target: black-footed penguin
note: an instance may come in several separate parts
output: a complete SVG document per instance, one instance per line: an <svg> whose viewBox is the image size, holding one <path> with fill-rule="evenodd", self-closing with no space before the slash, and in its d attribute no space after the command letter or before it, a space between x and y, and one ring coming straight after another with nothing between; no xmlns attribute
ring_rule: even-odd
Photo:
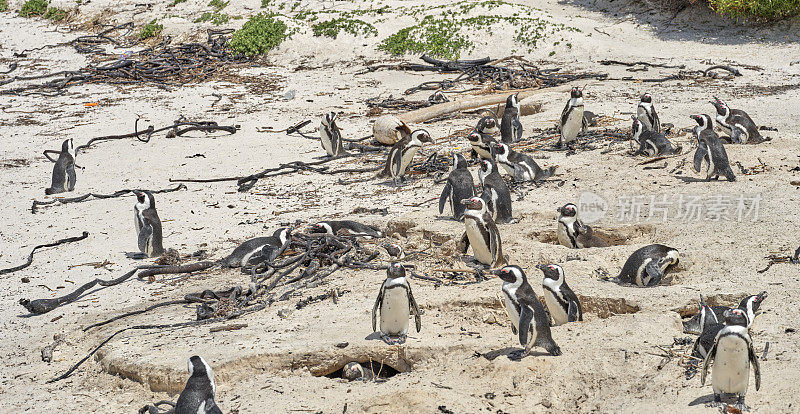
<svg viewBox="0 0 800 414"><path fill-rule="evenodd" d="M215 404L215 396L216 390L212 368L200 356L193 356L189 359L188 368L190 377L186 384L177 401L175 408L175 414L222 414L221 409Z"/></svg>
<svg viewBox="0 0 800 414"><path fill-rule="evenodd" d="M600 237L595 235L593 228L580 222L575 227L576 234L575 239L576 245L580 248L588 248L597 247L599 248L608 247L608 243Z"/></svg>
<svg viewBox="0 0 800 414"><path fill-rule="evenodd" d="M635 155L657 156L664 155L671 155L679 153L681 149L674 148L669 140L662 134L658 132L647 130L641 119L632 115L633 122L632 129L632 136L631 145Z"/></svg>
<svg viewBox="0 0 800 414"><path fill-rule="evenodd" d="M552 166L542 170L539 166L530 156L512 150L507 144L501 143L495 143L492 147L495 160L511 175L514 181L519 182L531 181L538 182L550 177L554 174L556 167Z"/></svg>
<svg viewBox="0 0 800 414"><path fill-rule="evenodd" d="M288 228L282 228L275 231L272 236L264 237L257 237L244 242L234 249L232 253L224 259L223 263L231 268L247 266L251 258L255 255L262 255L265 246L269 246L272 252L278 249L287 241L290 236L290 232ZM265 257L266 261L275 258Z"/></svg>
<svg viewBox="0 0 800 414"><path fill-rule="evenodd" d="M379 245L385 249L388 255L394 260L399 260L405 258L405 253L403 249L399 244L387 241Z"/></svg>
<svg viewBox="0 0 800 414"><path fill-rule="evenodd" d="M689 321L683 322L683 333L700 335L708 326L721 322L717 314L711 306L707 305L702 295L700 295L699 308L698 313L693 316Z"/></svg>
<svg viewBox="0 0 800 414"><path fill-rule="evenodd" d="M550 329L550 325L543 307L532 287L529 283L523 270L517 266L506 266L494 272L503 282L502 289L505 306L511 321L512 333L519 336L520 345L525 346L523 357L528 355L534 346L544 347L552 356L558 356L562 354L561 350L552 338Z"/></svg>
<svg viewBox="0 0 800 414"><path fill-rule="evenodd" d="M584 246L578 244L578 228L583 229L584 233L589 233L590 229L584 229L584 227L590 227L582 223L583 222L577 217L578 209L576 205L572 203L568 203L563 206L556 209L556 211L560 213L558 220L557 237L559 244L571 248L580 248Z"/></svg>
<svg viewBox="0 0 800 414"><path fill-rule="evenodd" d="M138 240L138 246L141 252L145 254L149 257L161 256L164 252L162 241L162 226L156 210L154 197L150 191L134 190L133 192L137 198L137 202L134 207L135 219L135 224Z"/></svg>
<svg viewBox="0 0 800 414"><path fill-rule="evenodd" d="M472 158L490 159L492 158L491 151L491 147L496 141L491 135L478 132L477 130L473 130L467 137L472 149Z"/></svg>
<svg viewBox="0 0 800 414"><path fill-rule="evenodd" d="M695 120L698 124L694 129L694 134L698 142L698 147L693 158L693 168L697 173L701 172L704 163L706 166L707 181L716 179L721 175L725 176L727 180L732 182L736 180L735 176L730 166L727 154L723 145L717 133L713 130L711 117L705 113L701 115L691 115L691 118Z"/></svg>
<svg viewBox="0 0 800 414"><path fill-rule="evenodd" d="M738 308L731 308L724 306L709 306L705 304L701 296L701 311L696 315L691 320L684 324L684 331L688 333L697 333L700 335L695 342L692 351L692 356L699 358L705 358L708 352L712 347L717 334L724 326L723 322L725 313L735 309L741 310L747 319L746 326L749 330L754 320L760 305L767 296L767 292L763 290L760 294L748 296L741 300ZM702 330L697 332L696 326L702 326Z"/></svg>
<svg viewBox="0 0 800 414"><path fill-rule="evenodd" d="M71 138L63 141L61 151L57 160L53 168L51 186L45 189L46 195L56 194L74 190L76 179L75 167L76 151Z"/></svg>
<svg viewBox="0 0 800 414"><path fill-rule="evenodd" d="M343 147L343 143L340 130L336 123L337 114L334 112L328 112L322 119L319 130L321 141L323 147L329 156L335 156L346 153Z"/></svg>
<svg viewBox="0 0 800 414"><path fill-rule="evenodd" d="M543 284L545 302L553 321L553 326L557 326L569 322L582 321L582 308L579 300L576 294L570 289L565 280L565 274L561 266L554 264L545 265L541 263L535 267L542 270L544 275L542 286Z"/></svg>
<svg viewBox="0 0 800 414"><path fill-rule="evenodd" d="M520 105L518 99L518 92L507 97L503 115L502 117L500 130L501 134L501 141L504 143L512 143L521 139L523 131L523 128L519 118L520 114Z"/></svg>
<svg viewBox="0 0 800 414"><path fill-rule="evenodd" d="M377 320L376 313L380 306L380 333L383 340L388 344L401 344L405 342L409 323L409 317L414 314L416 331L421 332L421 318L418 306L413 296L410 285L406 279L406 272L402 264L394 261L387 269L387 276L380 289L372 311L372 327L375 332Z"/></svg>
<svg viewBox="0 0 800 414"><path fill-rule="evenodd" d="M717 123L731 138L732 142L742 144L756 144L764 141L757 127L753 121L745 111L737 109L730 109L726 103L715 96L714 100L709 102L714 105L717 112L716 119Z"/></svg>
<svg viewBox="0 0 800 414"><path fill-rule="evenodd" d="M439 214L443 213L445 205L449 199L452 217L457 220L461 220L463 218L465 207L460 201L475 196L475 188L472 175L468 169L468 165L466 159L459 153L453 153L452 167L439 200Z"/></svg>
<svg viewBox="0 0 800 414"><path fill-rule="evenodd" d="M510 192L505 182L499 173L496 163L490 159L481 160L479 172L478 173L482 189L481 197L485 202L487 207L496 223L508 223L513 222L512 209L512 202Z"/></svg>
<svg viewBox="0 0 800 414"><path fill-rule="evenodd" d="M649 93L645 93L641 97L638 105L636 118L641 121L645 129L657 133L661 133L661 125L657 114L652 102L652 98Z"/></svg>
<svg viewBox="0 0 800 414"><path fill-rule="evenodd" d="M390 176L396 185L404 178L404 175L414 156L424 143L434 143L428 132L422 129L414 131L393 145L388 154L386 164L382 172L381 176Z"/></svg>
<svg viewBox="0 0 800 414"><path fill-rule="evenodd" d="M575 140L579 132L585 128L586 119L583 115L584 109L584 104L582 94L582 90L577 87L573 87L570 94L570 98L564 108L560 120L560 130L561 132L559 145L562 149Z"/></svg>
<svg viewBox="0 0 800 414"><path fill-rule="evenodd" d="M461 252L465 254L470 246L472 247L473 255L478 262L491 267L502 267L506 262L502 252L501 240L499 231L491 215L488 211L484 200L478 197L473 197L461 201L466 207L464 218L466 230L460 241Z"/></svg>
<svg viewBox="0 0 800 414"><path fill-rule="evenodd" d="M495 116L489 115L481 118L478 122L475 129L478 133L487 135L492 136L496 135L499 131L498 122Z"/></svg>
<svg viewBox="0 0 800 414"><path fill-rule="evenodd" d="M619 283L633 284L640 287L645 287L658 285L663 277L667 268L676 264L679 262L679 255L678 250L661 244L652 244L638 249L632 253L625 263L617 279Z"/></svg>
<svg viewBox="0 0 800 414"><path fill-rule="evenodd" d="M371 369L367 369L361 364L357 362L351 362L342 367L342 378L349 380L347 381L362 380L366 381L374 378L374 374Z"/></svg>
<svg viewBox="0 0 800 414"><path fill-rule="evenodd" d="M340 221L322 221L315 224L310 228L310 233L325 233L333 235L338 235L361 236L367 238L380 238L384 236L383 232L376 227L349 220L342 220Z"/></svg>
<svg viewBox="0 0 800 414"><path fill-rule="evenodd" d="M749 383L750 364L752 363L755 379L756 390L760 389L761 378L760 367L746 323L747 319L743 311L739 309L733 309L726 314L725 326L717 334L713 345L705 358L701 372L701 385L704 385L709 365L714 360L712 371L712 386L714 394L714 401L712 405L719 406L723 404L721 398L723 394L733 394L738 398L734 407L740 410L749 410L745 403L745 397Z"/></svg>

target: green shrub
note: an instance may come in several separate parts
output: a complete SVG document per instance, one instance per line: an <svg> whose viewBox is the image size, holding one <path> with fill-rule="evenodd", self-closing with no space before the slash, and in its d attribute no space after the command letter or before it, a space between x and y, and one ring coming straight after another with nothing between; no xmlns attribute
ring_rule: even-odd
<svg viewBox="0 0 800 414"><path fill-rule="evenodd" d="M268 52L269 50L278 45L288 37L288 26L283 22L276 19L274 15L267 15L260 13L253 16L245 23L241 29L236 31L229 42L229 47L236 53L245 55L249 57Z"/></svg>
<svg viewBox="0 0 800 414"><path fill-rule="evenodd" d="M19 14L20 16L25 17L42 16L47 11L48 5L48 0L27 0L20 9Z"/></svg>
<svg viewBox="0 0 800 414"><path fill-rule="evenodd" d="M139 39L144 40L158 35L163 29L163 25L159 24L155 18L151 22L142 27L141 31L139 33Z"/></svg>
<svg viewBox="0 0 800 414"><path fill-rule="evenodd" d="M204 22L211 21L214 25L218 26L226 23L231 19L227 14L214 12L215 13L206 12L194 21L197 23L200 22Z"/></svg>
<svg viewBox="0 0 800 414"><path fill-rule="evenodd" d="M59 21L63 20L66 16L67 12L61 9L54 7L49 7L42 17L55 21Z"/></svg>
<svg viewBox="0 0 800 414"><path fill-rule="evenodd" d="M362 35L366 37L377 35L377 31L373 25L358 19L337 18L312 25L313 35L317 37L324 36L336 39L341 31L349 33L355 36Z"/></svg>
<svg viewBox="0 0 800 414"><path fill-rule="evenodd" d="M734 18L751 17L766 20L776 20L800 14L800 0L708 0L711 8L717 12Z"/></svg>
<svg viewBox="0 0 800 414"><path fill-rule="evenodd" d="M209 4L209 6L213 7L217 12L220 11L226 7L229 3L222 0L211 0Z"/></svg>
<svg viewBox="0 0 800 414"><path fill-rule="evenodd" d="M461 34L460 26L453 19L439 18L428 15L418 24L400 30L383 41L378 47L394 55L401 55L408 52L417 53L425 53L437 57L455 59L460 56L461 51L472 46L471 42Z"/></svg>
<svg viewBox="0 0 800 414"><path fill-rule="evenodd" d="M186 2L188 0L173 0L172 4L170 5L174 6L178 4Z"/></svg>
<svg viewBox="0 0 800 414"><path fill-rule="evenodd" d="M7 0L0 0L0 12L4 12L8 10L8 5Z"/></svg>
<svg viewBox="0 0 800 414"><path fill-rule="evenodd" d="M271 2L271 0L261 0L261 8L268 8Z"/></svg>

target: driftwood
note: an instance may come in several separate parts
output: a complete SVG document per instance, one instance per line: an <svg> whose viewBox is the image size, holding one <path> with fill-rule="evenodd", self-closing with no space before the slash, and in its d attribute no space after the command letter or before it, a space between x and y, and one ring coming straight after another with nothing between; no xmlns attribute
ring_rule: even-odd
<svg viewBox="0 0 800 414"><path fill-rule="evenodd" d="M59 240L51 243L40 245L35 246L32 250L24 264L10 268L4 269L0 269L0 275L11 273L25 268L32 264L34 254L38 249L43 248L58 246L58 245L83 240L87 238L89 234L88 232L84 231L81 236L72 237Z"/></svg>
<svg viewBox="0 0 800 414"><path fill-rule="evenodd" d="M123 189L110 194L99 194L91 193L80 196L68 198L57 198L47 201L42 201L34 200L31 209L31 213L34 214L37 212L39 206L44 206L51 205L56 203L63 204L81 202L85 201L91 197L98 199L116 198L132 192L134 191L130 189ZM187 187L183 184L176 186L177 187L158 190L150 190L151 193L156 194L178 191Z"/></svg>

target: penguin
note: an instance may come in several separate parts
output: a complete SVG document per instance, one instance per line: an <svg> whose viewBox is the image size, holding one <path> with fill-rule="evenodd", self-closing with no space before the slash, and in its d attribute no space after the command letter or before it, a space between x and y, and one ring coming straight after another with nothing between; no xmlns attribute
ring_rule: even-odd
<svg viewBox="0 0 800 414"><path fill-rule="evenodd" d="M661 244L652 244L638 249L632 253L625 263L616 281L620 283L633 284L640 287L646 287L658 285L663 277L667 268L676 264L679 262L679 255L678 250Z"/></svg>
<svg viewBox="0 0 800 414"><path fill-rule="evenodd" d="M491 147L496 141L491 135L478 132L477 130L473 130L467 137L472 149L472 158L474 159L478 158L485 159L492 159L491 151Z"/></svg>
<svg viewBox="0 0 800 414"><path fill-rule="evenodd" d="M577 206L571 202L555 210L560 213L558 220L557 237L559 244L571 248L598 247L607 247L607 243L605 246L597 246L605 242L593 235L593 231L590 226L583 223L577 216L578 212ZM582 233L584 237L579 237Z"/></svg>
<svg viewBox="0 0 800 414"><path fill-rule="evenodd" d="M552 166L544 170L529 156L512 150L507 144L501 143L495 143L492 147L494 157L498 164L502 165L513 178L514 182L521 182L530 181L539 182L550 177L554 174L556 167Z"/></svg>
<svg viewBox="0 0 800 414"><path fill-rule="evenodd" d="M475 196L475 188L472 175L468 169L468 165L466 160L461 153L453 153L452 168L440 197L439 202L439 214L443 214L445 204L449 201L452 217L457 220L462 220L465 208L459 201Z"/></svg>
<svg viewBox="0 0 800 414"><path fill-rule="evenodd" d="M584 104L582 94L582 90L577 87L573 87L570 94L570 98L563 110L560 120L560 130L561 132L559 145L562 149L566 148L568 144L574 141L581 130L585 129L586 119L583 115L584 109Z"/></svg>
<svg viewBox="0 0 800 414"><path fill-rule="evenodd" d="M401 344L405 342L409 323L409 317L414 314L416 331L421 332L421 318L418 305L413 296L410 285L407 280L404 266L398 262L393 262L387 269L387 276L380 289L372 311L372 327L375 332L377 320L376 313L380 306L380 330L381 338L388 344Z"/></svg>
<svg viewBox="0 0 800 414"><path fill-rule="evenodd" d="M692 349L691 355L700 358L705 358L713 345L717 334L724 326L725 314L735 309L742 311L746 319L746 328L750 328L755 318L757 310L767 295L765 291L757 295L753 295L746 297L742 300L737 308L731 308L723 306L709 306L705 305L701 298L701 305L706 309L701 309L699 323L702 329L699 333L700 335L695 342ZM695 318L689 321L691 323Z"/></svg>
<svg viewBox="0 0 800 414"><path fill-rule="evenodd" d="M732 142L740 144L756 144L765 141L754 122L745 111L737 109L730 109L726 103L717 97L712 97L715 99L709 102L715 107L717 112L716 119L717 123L731 138Z"/></svg>
<svg viewBox="0 0 800 414"><path fill-rule="evenodd" d="M188 366L190 377L186 384L177 401L175 408L175 414L222 414L221 409L215 404L215 396L216 390L213 372L210 366L199 356L193 356L189 359Z"/></svg>
<svg viewBox="0 0 800 414"><path fill-rule="evenodd" d="M310 233L325 233L333 235L338 235L361 236L367 238L382 238L384 235L382 231L376 227L348 220L343 220L341 221L322 221L315 224L310 228Z"/></svg>
<svg viewBox="0 0 800 414"><path fill-rule="evenodd" d="M683 322L683 331L684 333L701 335L707 327L716 323L720 323L721 319L719 319L717 314L712 307L706 304L702 295L700 295L699 309L697 314L694 315L689 321Z"/></svg>
<svg viewBox="0 0 800 414"><path fill-rule="evenodd" d="M512 203L510 191L502 177L500 175L496 163L490 159L481 160L479 172L478 173L482 189L481 197L487 205L487 208L491 213L493 220L497 223L509 223L513 222L512 209Z"/></svg>
<svg viewBox="0 0 800 414"><path fill-rule="evenodd" d="M401 246L397 244L392 242L387 241L379 245L385 249L388 255L394 260L400 260L405 258L405 254L404 250Z"/></svg>
<svg viewBox="0 0 800 414"><path fill-rule="evenodd" d="M323 117L319 128L319 132L321 140L321 144L329 156L335 156L346 153L343 147L343 142L340 130L336 123L337 114L334 112L330 112Z"/></svg>
<svg viewBox="0 0 800 414"><path fill-rule="evenodd" d="M734 407L740 410L750 410L745 403L745 396L748 388L750 365L752 364L754 373L756 390L760 390L761 380L760 366L746 325L747 319L743 311L739 309L734 309L726 313L725 325L716 336L714 343L704 360L701 372L701 385L705 385L706 376L710 363L714 360L714 365L712 369L712 386L714 394L713 406L722 406L721 394L733 394L738 398Z"/></svg>
<svg viewBox="0 0 800 414"><path fill-rule="evenodd" d="M636 119L640 120L646 130L651 131L657 134L661 132L661 127L659 119L652 101L652 96L648 93L646 93L641 96L637 109Z"/></svg>
<svg viewBox="0 0 800 414"><path fill-rule="evenodd" d="M552 356L558 356L562 354L561 349L552 338L550 327L545 311L535 292L529 283L523 270L517 266L506 266L494 272L503 282L502 289L505 306L511 321L512 333L519 336L520 345L525 346L523 357L528 355L534 346L544 347Z"/></svg>
<svg viewBox="0 0 800 414"><path fill-rule="evenodd" d="M368 381L374 378L374 374L371 369L365 369L363 365L357 362L351 362L342 367L342 378L343 378L349 381L360 380Z"/></svg>
<svg viewBox="0 0 800 414"><path fill-rule="evenodd" d="M536 268L542 270L544 275L543 280L543 284L545 303L553 321L553 326L563 325L568 322L582 321L582 308L579 300L576 294L570 289L565 280L565 274L561 266L554 264L545 265L540 263Z"/></svg>
<svg viewBox="0 0 800 414"><path fill-rule="evenodd" d="M137 198L137 202L134 207L135 219L135 223L138 239L138 246L141 252L150 257L154 257L162 255L164 251L162 243L162 228L160 220L156 210L154 197L150 191L134 190L133 192Z"/></svg>
<svg viewBox="0 0 800 414"><path fill-rule="evenodd" d="M466 211L464 217L464 221L466 229L459 244L462 254L466 254L468 248L471 246L475 259L482 264L492 267L502 267L506 262L502 252L501 240L498 228L487 209L486 204L482 198L475 197L460 201L466 206Z"/></svg>
<svg viewBox="0 0 800 414"><path fill-rule="evenodd" d="M65 140L62 144L62 148L58 158L53 168L52 176L51 187L45 189L45 194L48 195L56 194L74 190L76 179L75 166L76 152L72 138Z"/></svg>
<svg viewBox="0 0 800 414"><path fill-rule="evenodd" d="M500 130L498 127L498 122L495 116L489 115L481 118L478 122L475 129L478 133L487 135L492 136L496 135Z"/></svg>
<svg viewBox="0 0 800 414"><path fill-rule="evenodd" d="M434 143L428 132L422 129L419 129L406 136L393 145L388 154L387 161L381 176L391 176L396 186L404 177L404 175L414 156L424 143Z"/></svg>
<svg viewBox="0 0 800 414"><path fill-rule="evenodd" d="M634 151L634 155L658 156L665 155L671 155L680 153L680 148L674 148L669 140L664 135L659 132L648 130L639 117L631 115L633 120L632 131L632 135L631 146Z"/></svg>
<svg viewBox="0 0 800 414"><path fill-rule="evenodd" d="M706 114L701 115L691 115L691 118L695 120L699 125L694 128L694 134L698 142L698 147L694 155L693 162L693 168L697 173L701 172L704 162L706 166L707 181L711 181L712 178L717 179L720 175L724 175L728 181L732 182L736 180L735 176L730 166L727 154L723 145L719 137L713 129L711 117Z"/></svg>
<svg viewBox="0 0 800 414"><path fill-rule="evenodd" d="M286 228L282 228L275 231L272 236L266 237L257 237L244 242L234 249L232 253L223 260L224 264L231 268L247 266L251 258L255 256L262 256L263 249L269 245L268 251L272 253L284 245L290 236L290 231ZM271 253L263 259L270 260L275 258L268 257Z"/></svg>
<svg viewBox="0 0 800 414"><path fill-rule="evenodd" d="M500 129L502 142L507 144L519 141L522 137L523 129L519 116L520 116L520 105L518 99L518 92L509 96L506 101L504 112L502 116Z"/></svg>

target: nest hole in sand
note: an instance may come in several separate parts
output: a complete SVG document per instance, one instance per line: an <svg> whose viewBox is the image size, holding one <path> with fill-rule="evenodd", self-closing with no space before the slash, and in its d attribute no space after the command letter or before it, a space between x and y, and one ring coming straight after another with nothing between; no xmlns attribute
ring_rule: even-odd
<svg viewBox="0 0 800 414"><path fill-rule="evenodd" d="M505 312L503 307L500 303L497 298L487 298L470 301L460 300L446 303L428 308L435 311L450 312L457 308L459 313L468 319L476 323L484 321L487 315L487 311L494 311L495 317L505 317ZM637 304L630 302L623 298L612 298L578 295L582 308L584 314L593 314L602 319L605 319L615 315L626 314L631 314L639 312L640 308ZM540 295L539 299L543 306L547 309L544 297Z"/></svg>
<svg viewBox="0 0 800 414"><path fill-rule="evenodd" d="M388 379L402 372L385 363L381 363L380 361L368 360L366 362L362 362L355 360L352 362L359 362L365 371L371 371L372 375L375 379ZM348 364L344 364L337 369L325 375L315 375L318 376L323 376L332 379L341 379L342 377L344 366Z"/></svg>
<svg viewBox="0 0 800 414"><path fill-rule="evenodd" d="M738 294L723 294L703 295L705 302L710 306L723 306L734 307L738 306L740 300L749 295L746 293L740 293ZM699 310L699 295L695 300L682 306L671 309L685 319L690 318L697 314Z"/></svg>
<svg viewBox="0 0 800 414"><path fill-rule="evenodd" d="M635 225L624 226L613 228L592 226L595 235L607 242L609 246L614 246L631 244L635 244L644 239L650 240L655 233L655 227L648 224L633 224ZM529 234L530 237L537 240L542 243L554 244L558 245L557 228L545 230L535 230Z"/></svg>

